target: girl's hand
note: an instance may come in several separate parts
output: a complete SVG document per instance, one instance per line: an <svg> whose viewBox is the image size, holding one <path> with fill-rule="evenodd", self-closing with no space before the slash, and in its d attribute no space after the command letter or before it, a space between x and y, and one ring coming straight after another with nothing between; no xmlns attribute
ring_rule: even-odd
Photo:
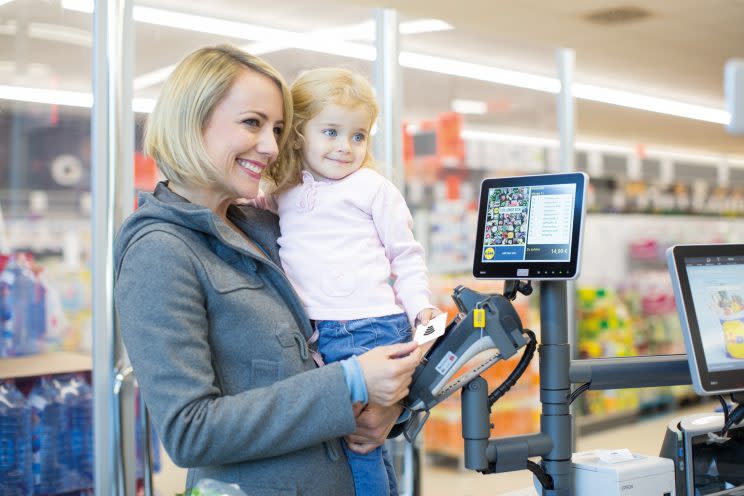
<svg viewBox="0 0 744 496"><path fill-rule="evenodd" d="M368 402L386 406L392 405L403 398L408 394L413 372L420 361L422 355L416 342L408 342L393 345L379 346L359 356L358 360L365 380L368 394Z"/></svg>
<svg viewBox="0 0 744 496"><path fill-rule="evenodd" d="M439 309L435 308L426 308L421 310L417 316L415 320L415 326L427 324L431 319L442 313Z"/></svg>
<svg viewBox="0 0 744 496"><path fill-rule="evenodd" d="M442 313L439 309L435 308L426 308L417 314L415 325L423 325L427 324L430 320ZM433 340L428 342L421 345L421 351L424 356L434 344L436 340Z"/></svg>

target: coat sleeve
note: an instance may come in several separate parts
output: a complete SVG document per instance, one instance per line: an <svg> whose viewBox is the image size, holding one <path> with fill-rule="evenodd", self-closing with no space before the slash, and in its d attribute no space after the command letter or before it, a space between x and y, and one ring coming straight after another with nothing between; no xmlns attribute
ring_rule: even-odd
<svg viewBox="0 0 744 496"><path fill-rule="evenodd" d="M348 389L339 363L301 373L276 382L269 386L249 390L233 395L222 394L213 365L208 336L208 319L205 298L196 269L198 262L184 241L170 233L154 231L133 242L124 254L115 285L115 299L121 333L145 401L166 449L176 464L187 467L234 463L271 457L318 445L324 441L350 434L355 428Z"/></svg>

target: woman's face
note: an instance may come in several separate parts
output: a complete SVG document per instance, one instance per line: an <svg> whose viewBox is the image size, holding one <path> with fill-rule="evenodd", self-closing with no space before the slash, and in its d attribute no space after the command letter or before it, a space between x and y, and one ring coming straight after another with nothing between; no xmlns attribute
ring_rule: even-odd
<svg viewBox="0 0 744 496"><path fill-rule="evenodd" d="M235 81L223 99L215 106L203 132L203 139L207 153L218 173L218 180L214 193L231 200L237 198L256 198L262 171L277 158L278 152L277 140L283 128L283 103L281 91L275 82L265 75L246 68Z"/></svg>

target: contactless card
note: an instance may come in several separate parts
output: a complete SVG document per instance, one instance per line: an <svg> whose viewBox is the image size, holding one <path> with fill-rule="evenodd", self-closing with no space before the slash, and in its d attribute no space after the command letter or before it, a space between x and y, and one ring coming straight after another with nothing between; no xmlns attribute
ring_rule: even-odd
<svg viewBox="0 0 744 496"><path fill-rule="evenodd" d="M431 341L444 334L447 321L447 313L442 313L431 319L428 323L417 326L413 339L421 344Z"/></svg>

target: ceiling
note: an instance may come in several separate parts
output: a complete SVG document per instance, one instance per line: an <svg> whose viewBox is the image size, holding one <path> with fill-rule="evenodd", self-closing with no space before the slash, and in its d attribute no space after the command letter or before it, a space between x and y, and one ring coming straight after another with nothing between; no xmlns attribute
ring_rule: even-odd
<svg viewBox="0 0 744 496"><path fill-rule="evenodd" d="M422 18L443 19L455 28L450 31L401 36L401 49L420 53L555 77L555 52L560 46L574 49L576 56L575 81L723 108L723 66L727 59L744 56L744 0L645 0L632 5L619 0L510 1L480 0L461 2L402 0L393 3L403 21ZM90 15L61 8L59 0L14 0L0 7L0 84L51 87L89 92L91 76ZM489 101L489 114L482 116L465 116L465 126L552 136L556 134L555 95L407 68L403 72L404 119L413 123L449 110L452 98ZM721 125L586 101L577 100L577 139L637 144L744 156L744 137L728 135ZM204 3L179 0L157 0L137 4L221 18L289 31L306 32L357 24L370 19L380 0L355 0L342 2L286 0L267 2L252 0L213 0ZM164 27L137 22L135 36L135 77L171 64L196 47L225 41L251 47L250 41ZM302 68L339 64L356 68L371 76L371 62L297 49L285 49L263 55L291 81ZM614 24L591 23L586 16L600 9L640 6L649 16L629 22ZM80 35L78 42L34 35L30 26L41 24L62 26ZM155 97L158 85L137 90L137 96Z"/></svg>

